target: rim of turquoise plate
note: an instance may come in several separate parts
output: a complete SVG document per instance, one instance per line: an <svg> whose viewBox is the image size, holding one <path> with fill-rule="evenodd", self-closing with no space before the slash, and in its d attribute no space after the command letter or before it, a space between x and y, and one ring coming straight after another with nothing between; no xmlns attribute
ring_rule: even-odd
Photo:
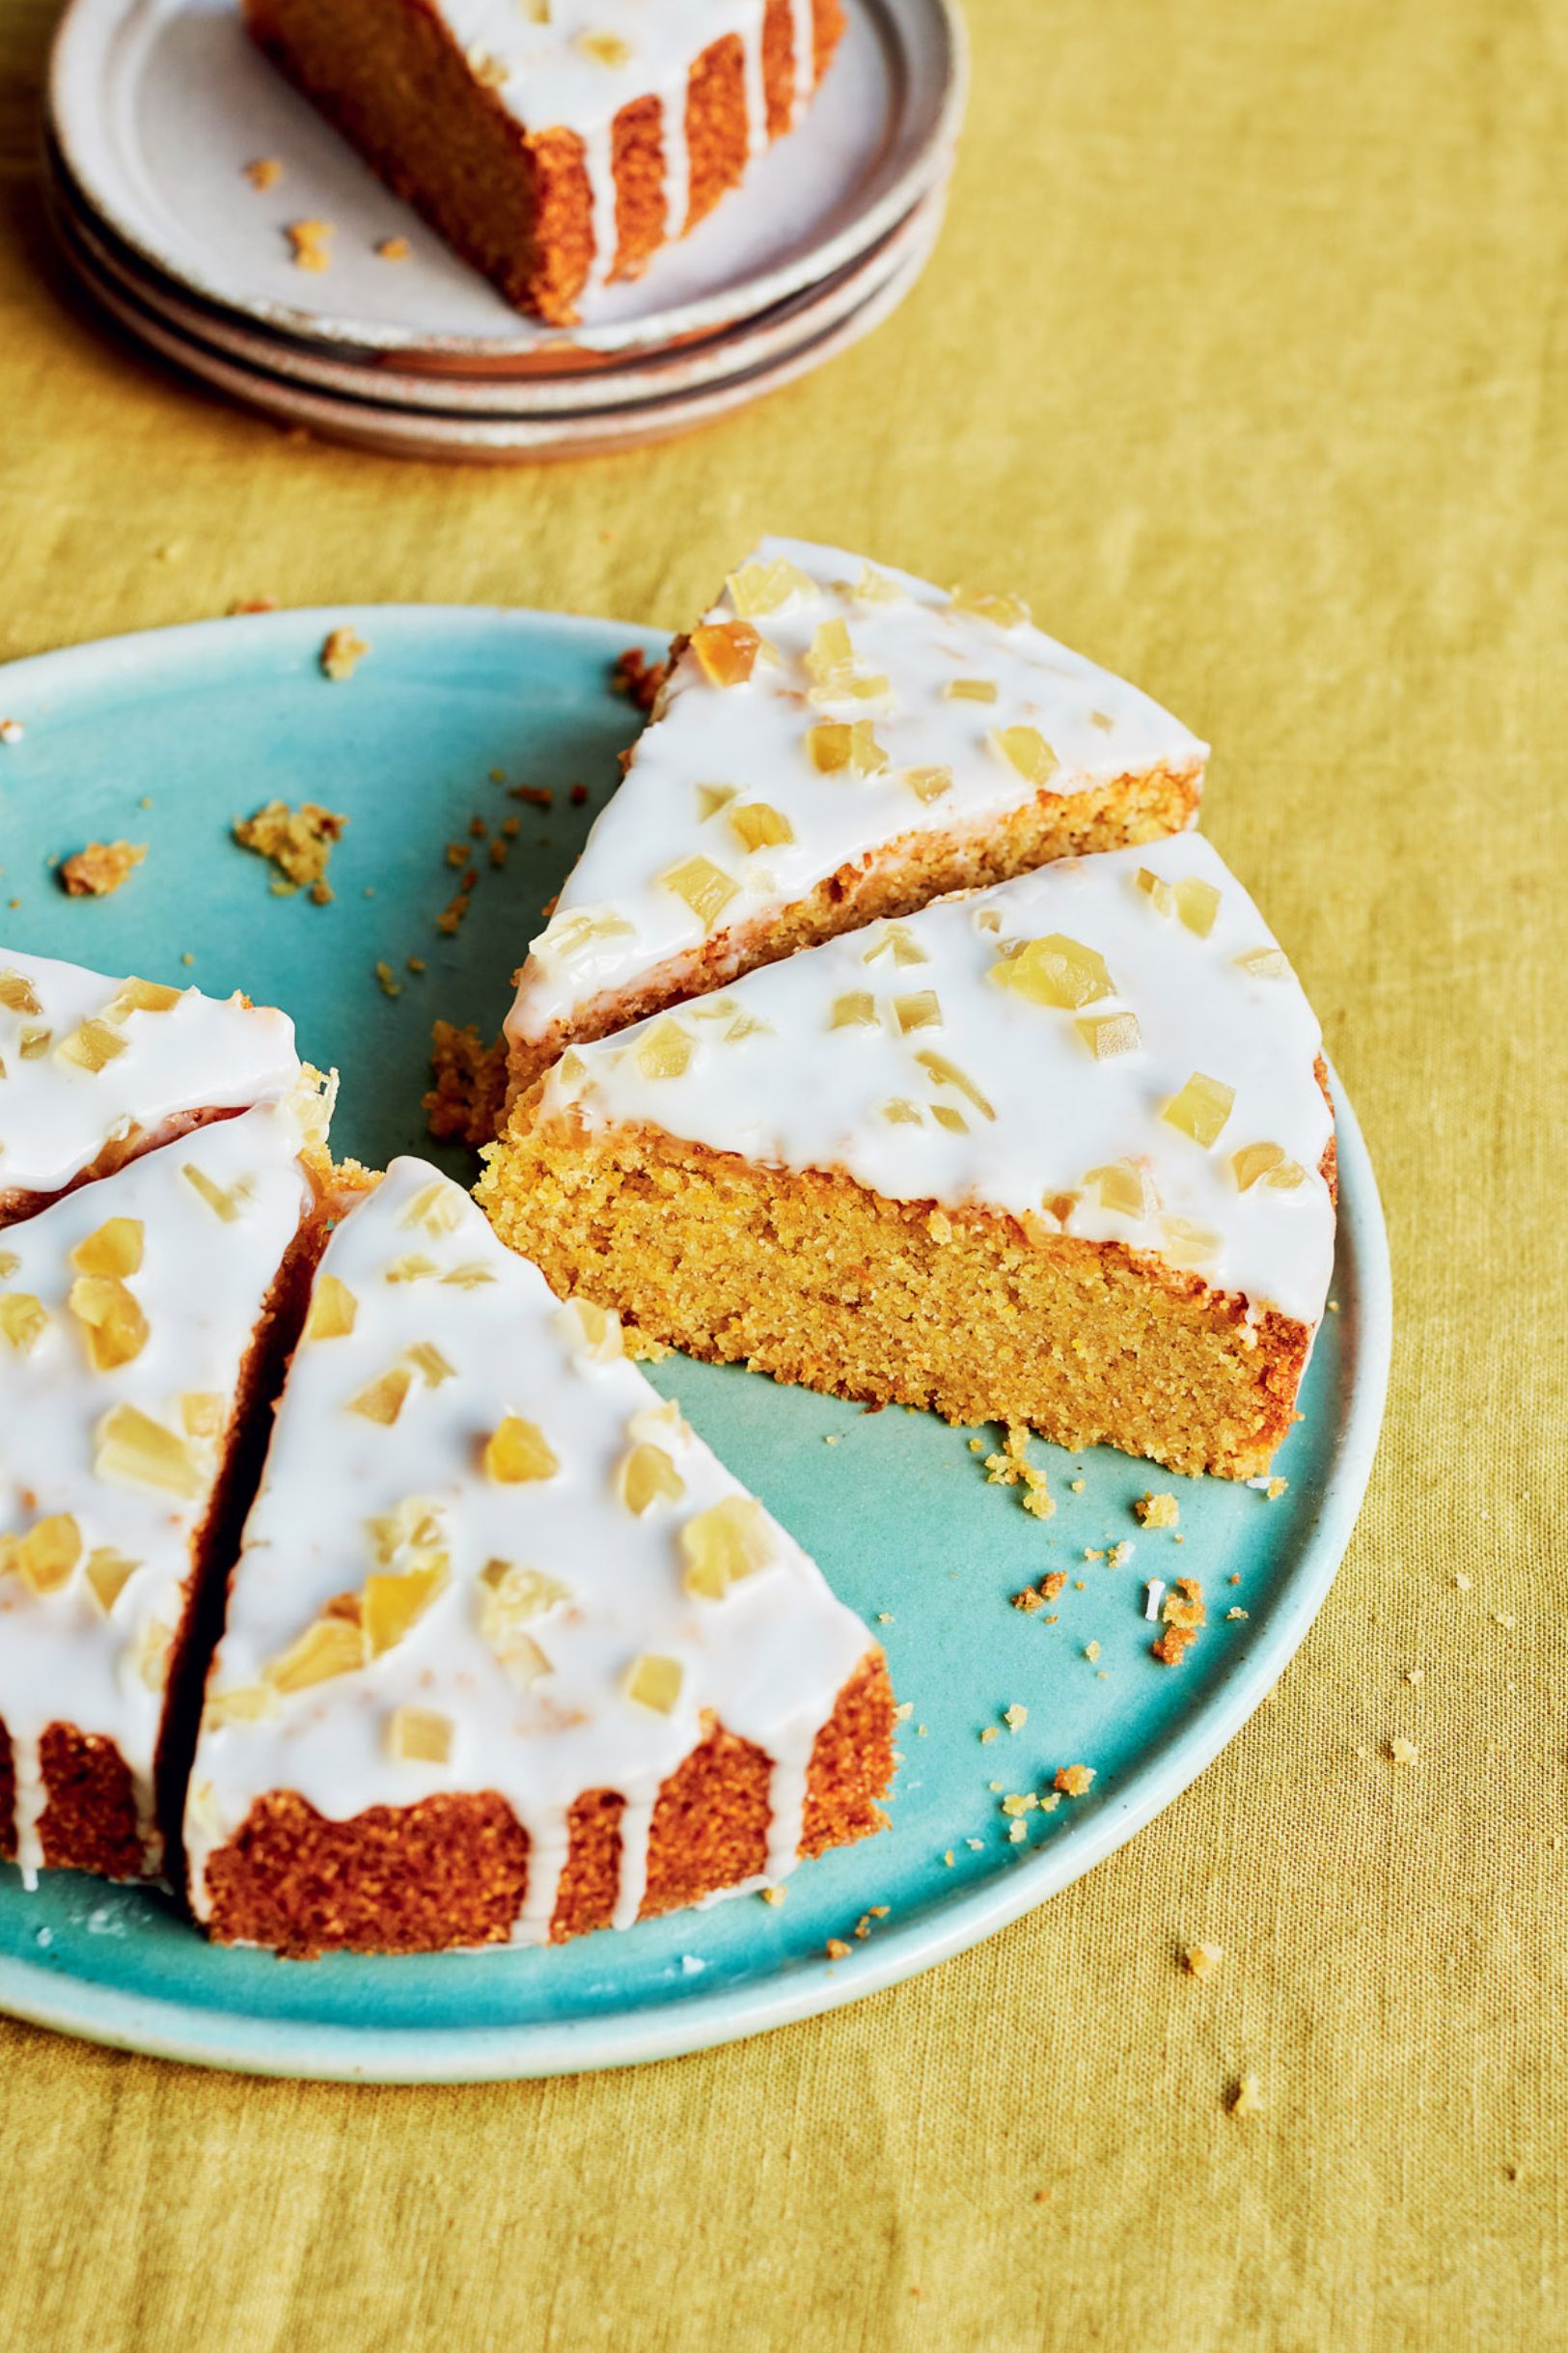
<svg viewBox="0 0 1568 2353"><path fill-rule="evenodd" d="M1179 1796L1232 1739L1279 1678L1324 1603L1360 1512L1381 1427L1391 1351L1391 1281L1386 1228L1371 1161L1351 1102L1331 1067L1336 1112L1340 1197L1339 1265L1355 1295L1335 1454L1287 1593L1227 1680L1114 1802L1008 1873L883 1931L848 1963L793 1970L785 1977L597 2017L493 2028L358 2028L204 2009L60 1976L19 1959L0 1957L0 2009L21 2020L109 2047L247 2074L368 2084L464 2083L536 2078L649 2062L714 2047L854 2004L955 1956L1020 1919L1105 1860ZM376 605L289 610L133 633L0 666L7 700L41 687L52 695L69 664L74 686L128 677L151 643L175 661L249 634L309 637L324 623L388 627L408 621L426 632L457 632L479 621L588 634L616 651L648 631L632 624L517 608Z"/></svg>

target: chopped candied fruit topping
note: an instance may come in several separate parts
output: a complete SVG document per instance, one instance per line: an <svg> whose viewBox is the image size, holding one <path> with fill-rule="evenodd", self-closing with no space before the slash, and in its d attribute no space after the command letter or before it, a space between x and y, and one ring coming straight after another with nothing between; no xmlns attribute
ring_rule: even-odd
<svg viewBox="0 0 1568 2353"><path fill-rule="evenodd" d="M944 699L950 701L966 701L988 704L997 702L999 689L996 682L989 679L965 678L949 680L943 690Z"/></svg>
<svg viewBox="0 0 1568 2353"><path fill-rule="evenodd" d="M105 1010L104 1017L111 1022L122 1023L135 1011L165 1012L173 1010L180 1003L183 992L173 985L154 983L133 976L125 980Z"/></svg>
<svg viewBox="0 0 1568 2353"><path fill-rule="evenodd" d="M1004 953L988 975L998 985L1009 988L1032 1002L1064 1010L1078 1010L1114 994L1114 984L1102 955L1092 948L1059 933L1019 943L1011 954Z"/></svg>
<svg viewBox="0 0 1568 2353"><path fill-rule="evenodd" d="M12 1348L19 1353L28 1353L47 1325L48 1315L40 1298L24 1292L0 1293L0 1334Z"/></svg>
<svg viewBox="0 0 1568 2353"><path fill-rule="evenodd" d="M683 1589L693 1597L721 1600L730 1586L767 1567L775 1557L772 1533L760 1504L754 1498L733 1495L691 1518L679 1532Z"/></svg>
<svg viewBox="0 0 1568 2353"><path fill-rule="evenodd" d="M82 1275L117 1278L138 1273L142 1264L145 1233L143 1221L121 1216L109 1219L80 1242L70 1253L71 1263Z"/></svg>
<svg viewBox="0 0 1568 2353"><path fill-rule="evenodd" d="M961 1133L969 1132L968 1122L955 1107L943 1104L936 1104L931 1107L931 1115L936 1123L950 1132Z"/></svg>
<svg viewBox="0 0 1568 2353"><path fill-rule="evenodd" d="M541 1570L502 1559L491 1559L480 1572L480 1619L484 1638L497 1649L518 1628L539 1617L558 1604L569 1598L569 1588Z"/></svg>
<svg viewBox="0 0 1568 2353"><path fill-rule="evenodd" d="M729 576L726 586L736 614L745 619L755 619L776 612L799 595L813 596L817 594L815 584L800 568L784 558L769 562L748 564Z"/></svg>
<svg viewBox="0 0 1568 2353"><path fill-rule="evenodd" d="M726 906L737 896L740 886L726 872L704 856L698 855L684 861L658 877L661 884L684 901L701 924L704 933L710 933Z"/></svg>
<svg viewBox="0 0 1568 2353"><path fill-rule="evenodd" d="M1142 1034L1136 1015L1128 1010L1078 1018L1074 1026L1095 1060L1111 1059L1139 1050L1142 1044Z"/></svg>
<svg viewBox="0 0 1568 2353"><path fill-rule="evenodd" d="M442 1285L467 1290L484 1286L496 1280L494 1272L479 1261L465 1261L440 1277Z"/></svg>
<svg viewBox="0 0 1568 2353"><path fill-rule="evenodd" d="M861 959L867 964L876 961L886 953L891 952L894 965L904 967L927 963L930 957L913 937L906 925L890 921L876 935Z"/></svg>
<svg viewBox="0 0 1568 2353"><path fill-rule="evenodd" d="M20 1055L25 1062L39 1060L48 1051L53 1036L52 1029L33 1027L21 1031L18 1042Z"/></svg>
<svg viewBox="0 0 1568 2353"><path fill-rule="evenodd" d="M10 1540L2 1559L37 1595L45 1595L58 1590L69 1582L82 1554L82 1538L77 1521L69 1514L52 1514L36 1522L24 1537Z"/></svg>
<svg viewBox="0 0 1568 2353"><path fill-rule="evenodd" d="M993 747L1027 783L1042 789L1060 766L1057 754L1036 728L1027 725L1014 725L991 731L990 739Z"/></svg>
<svg viewBox="0 0 1568 2353"><path fill-rule="evenodd" d="M562 916L548 925L545 931L530 942L531 953L545 961L567 960L580 955L597 941L632 934L634 927L631 923L608 907L592 912L582 910Z"/></svg>
<svg viewBox="0 0 1568 2353"><path fill-rule="evenodd" d="M141 1679L150 1691L161 1692L167 1685L175 1640L174 1630L162 1621L152 1618L144 1627L136 1644L135 1662Z"/></svg>
<svg viewBox="0 0 1568 2353"><path fill-rule="evenodd" d="M578 1353L596 1363L609 1363L624 1355L624 1339L619 1315L587 1298L573 1297L564 1305L555 1318L557 1327Z"/></svg>
<svg viewBox="0 0 1568 2353"><path fill-rule="evenodd" d="M767 802L757 802L731 808L727 818L730 828L745 850L750 853L765 847L790 844L795 839L793 828L787 817Z"/></svg>
<svg viewBox="0 0 1568 2353"><path fill-rule="evenodd" d="M183 1392L179 1398L181 1424L187 1436L200 1439L215 1439L221 1434L225 1417L225 1400L222 1395L214 1392Z"/></svg>
<svg viewBox="0 0 1568 2353"><path fill-rule="evenodd" d="M634 54L632 46L624 38L612 32L585 31L577 36L576 46L587 56L610 69L619 69L629 64Z"/></svg>
<svg viewBox="0 0 1568 2353"><path fill-rule="evenodd" d="M748 681L752 676L761 645L760 633L744 619L732 622L702 623L691 632L691 648L705 677L715 685L726 689Z"/></svg>
<svg viewBox="0 0 1568 2353"><path fill-rule="evenodd" d="M1159 1197L1147 1171L1128 1158L1087 1171L1085 1183L1098 1187L1100 1205L1105 1209L1138 1219L1153 1216L1160 1206Z"/></svg>
<svg viewBox="0 0 1568 2353"><path fill-rule="evenodd" d="M559 1458L536 1425L523 1418L509 1414L503 1419L485 1444L482 1462L487 1475L499 1484L522 1483L550 1479L560 1470Z"/></svg>
<svg viewBox="0 0 1568 2353"><path fill-rule="evenodd" d="M1221 905L1221 893L1214 885L1197 877L1189 876L1181 878L1175 885L1176 911L1183 926L1199 937L1208 937L1212 930Z"/></svg>
<svg viewBox="0 0 1568 2353"><path fill-rule="evenodd" d="M1282 951L1278 946L1268 945L1258 947L1238 955L1233 960L1238 967L1253 979L1288 977L1290 967Z"/></svg>
<svg viewBox="0 0 1568 2353"><path fill-rule="evenodd" d="M1196 1264L1213 1257L1223 1248L1224 1238L1218 1232L1196 1221L1177 1215L1166 1215L1160 1220L1166 1255L1174 1264L1185 1266Z"/></svg>
<svg viewBox="0 0 1568 2353"><path fill-rule="evenodd" d="M221 1186L195 1163L183 1164L181 1173L206 1204L223 1223L237 1222L250 1196L253 1188L247 1179L241 1179L228 1187Z"/></svg>
<svg viewBox="0 0 1568 2353"><path fill-rule="evenodd" d="M207 1480L187 1441L130 1403L114 1406L98 1428L94 1466L96 1476L120 1483L168 1493L184 1500L193 1500L203 1493Z"/></svg>
<svg viewBox="0 0 1568 2353"><path fill-rule="evenodd" d="M802 660L808 676L823 697L843 692L854 678L856 658L846 623L840 617L823 622L817 628Z"/></svg>
<svg viewBox="0 0 1568 2353"><path fill-rule="evenodd" d="M429 1387L438 1387L446 1380L454 1376L455 1369L440 1348L432 1342L423 1341L412 1344L406 1351L408 1358Z"/></svg>
<svg viewBox="0 0 1568 2353"><path fill-rule="evenodd" d="M277 1686L269 1682L211 1693L207 1698L203 1712L203 1724L205 1729L216 1729L229 1724L263 1721L275 1716L279 1710L280 1694Z"/></svg>
<svg viewBox="0 0 1568 2353"><path fill-rule="evenodd" d="M337 1277L329 1273L317 1276L301 1336L305 1342L319 1341L347 1336L354 1330L358 1304L355 1294Z"/></svg>
<svg viewBox="0 0 1568 2353"><path fill-rule="evenodd" d="M937 1084L951 1087L963 1093L984 1118L994 1121L997 1115L994 1108L968 1074L949 1059L931 1050L922 1050L915 1058Z"/></svg>
<svg viewBox="0 0 1568 2353"><path fill-rule="evenodd" d="M31 983L25 976L14 970L0 971L0 1008L24 1015L41 1015L42 1007Z"/></svg>
<svg viewBox="0 0 1568 2353"><path fill-rule="evenodd" d="M265 1680L280 1693L290 1694L362 1669L370 1656L367 1635L356 1615L325 1615L308 1627L289 1648L263 1670Z"/></svg>
<svg viewBox="0 0 1568 2353"><path fill-rule="evenodd" d="M1202 1073L1195 1071L1175 1096L1166 1104L1162 1116L1166 1121L1206 1149L1214 1145L1228 1121L1235 1097L1233 1089Z"/></svg>
<svg viewBox="0 0 1568 2353"><path fill-rule="evenodd" d="M104 1020L93 1018L85 1021L64 1038L56 1050L58 1058L96 1074L125 1049L126 1039Z"/></svg>
<svg viewBox="0 0 1568 2353"><path fill-rule="evenodd" d="M424 1253L413 1252L402 1255L388 1265L384 1277L385 1282L395 1285L415 1282L434 1276L439 1272L437 1262Z"/></svg>
<svg viewBox="0 0 1568 2353"><path fill-rule="evenodd" d="M405 1703L392 1712L388 1724L388 1746L393 1758L405 1761L444 1764L450 1762L455 1734L455 1727L451 1717L439 1711Z"/></svg>
<svg viewBox="0 0 1568 2353"><path fill-rule="evenodd" d="M383 1565L389 1564L399 1551L408 1547L410 1564L424 1565L447 1555L437 1552L441 1539L440 1505L416 1496L404 1498L392 1512L372 1517L366 1523L376 1561Z"/></svg>
<svg viewBox="0 0 1568 2353"><path fill-rule="evenodd" d="M851 991L840 995L834 1001L829 1025L831 1029L860 1026L876 1028L879 1024L874 996L869 991Z"/></svg>
<svg viewBox="0 0 1568 2353"><path fill-rule="evenodd" d="M752 1035L774 1035L771 1025L743 1012L735 1018L724 1032L725 1042L739 1041Z"/></svg>
<svg viewBox="0 0 1568 2353"><path fill-rule="evenodd" d="M421 1229L433 1237L450 1233L455 1230L463 1217L465 1204L462 1192L448 1180L439 1179L421 1189L410 1201L399 1220L399 1227L406 1229Z"/></svg>
<svg viewBox="0 0 1568 2353"><path fill-rule="evenodd" d="M864 719L851 722L823 721L808 729L805 740L809 758L819 773L830 774L848 770L861 775L881 774L889 765L886 752L877 741L871 720Z"/></svg>
<svg viewBox="0 0 1568 2353"><path fill-rule="evenodd" d="M942 1028L943 1016L939 998L934 990L925 989L894 1000L894 1009L900 1033L904 1034L925 1028Z"/></svg>
<svg viewBox="0 0 1568 2353"><path fill-rule="evenodd" d="M84 1570L85 1582L100 1614L106 1618L110 1615L119 1596L141 1564L112 1546L99 1546L90 1552Z"/></svg>
<svg viewBox="0 0 1568 2353"><path fill-rule="evenodd" d="M699 823L705 823L738 798L738 788L717 784L698 784L696 788L698 819Z"/></svg>
<svg viewBox="0 0 1568 2353"><path fill-rule="evenodd" d="M389 1427L397 1423L413 1384L413 1373L405 1367L393 1367L369 1385L349 1402L347 1410L376 1425Z"/></svg>
<svg viewBox="0 0 1568 2353"><path fill-rule="evenodd" d="M912 767L903 771L902 780L922 803L928 805L942 797L952 788L952 770L947 766Z"/></svg>
<svg viewBox="0 0 1568 2353"><path fill-rule="evenodd" d="M907 602L906 592L895 580L867 564L864 564L855 583L835 583L840 592L862 602L888 605Z"/></svg>
<svg viewBox="0 0 1568 2353"><path fill-rule="evenodd" d="M79 1276L69 1293L69 1307L85 1328L89 1354L96 1371L106 1372L132 1362L140 1355L151 1333L147 1318L137 1299L118 1278L103 1276Z"/></svg>
<svg viewBox="0 0 1568 2353"><path fill-rule="evenodd" d="M646 1442L635 1444L617 1468L616 1484L620 1500L634 1516L642 1517L658 1502L677 1503L685 1493L685 1483L670 1454L659 1445Z"/></svg>
<svg viewBox="0 0 1568 2353"><path fill-rule="evenodd" d="M675 1019L667 1017L659 1022L641 1038L635 1049L634 1058L643 1076L650 1080L679 1077L688 1067L695 1050L695 1041Z"/></svg>
<svg viewBox="0 0 1568 2353"><path fill-rule="evenodd" d="M1305 1182L1305 1172L1299 1163L1286 1157L1281 1148L1272 1141L1263 1141L1246 1147L1232 1155L1231 1165L1238 1190L1245 1193L1260 1180L1275 1188L1294 1191Z"/></svg>
<svg viewBox="0 0 1568 2353"><path fill-rule="evenodd" d="M888 1100L882 1107L882 1116L890 1124L923 1124L923 1117L920 1108L906 1098L895 1097Z"/></svg>
<svg viewBox="0 0 1568 2353"><path fill-rule="evenodd" d="M984 620L1001 629L1007 630L1029 623L1031 610L1022 597L960 584L951 591L950 601L954 610Z"/></svg>
<svg viewBox="0 0 1568 2353"><path fill-rule="evenodd" d="M1140 868L1135 878L1135 887L1148 898L1155 909L1163 916L1169 916L1176 911L1176 895L1174 887L1149 869Z"/></svg>
<svg viewBox="0 0 1568 2353"><path fill-rule="evenodd" d="M428 1609L449 1583L449 1567L446 1555L438 1554L426 1565L396 1574L371 1573L364 1586L361 1620L371 1657L379 1656L402 1639Z"/></svg>
<svg viewBox="0 0 1568 2353"><path fill-rule="evenodd" d="M634 1661L626 1675L624 1687L626 1699L654 1712L670 1714L677 1704L684 1678L684 1672L679 1662L667 1656L644 1653Z"/></svg>

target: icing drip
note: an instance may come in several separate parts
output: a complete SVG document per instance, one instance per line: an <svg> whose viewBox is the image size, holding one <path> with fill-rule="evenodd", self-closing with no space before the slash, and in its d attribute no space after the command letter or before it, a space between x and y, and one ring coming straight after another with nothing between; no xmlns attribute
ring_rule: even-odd
<svg viewBox="0 0 1568 2353"><path fill-rule="evenodd" d="M807 1738L790 1743L775 1760L770 1781L770 1814L765 1877L772 1882L789 1873L798 1858L808 1791L809 1767L817 1728L813 1727Z"/></svg>
<svg viewBox="0 0 1568 2353"><path fill-rule="evenodd" d="M716 1721L784 1764L787 1791L871 1639L787 1534L764 1514L619 1351L619 1328L558 1304L536 1268L505 1250L470 1199L425 1163L400 1159L335 1231L315 1283L324 1323L295 1352L236 1569L195 1761L186 1828L195 1909L207 1914L206 1863L266 1792L290 1789L337 1822L377 1806L410 1806L435 1791L498 1791L530 1838L527 1889L512 1942L545 1942L557 1906L573 1804L589 1790L622 1794L617 1924L634 1920L646 1893L648 1839L658 1791ZM429 1580L413 1619L374 1650L338 1658L325 1679L268 1678L344 1593L379 1592L415 1569ZM688 1582L715 1511L741 1550L716 1582ZM445 1730L435 1757L401 1746L396 1727L413 1710L434 1713Z"/></svg>
<svg viewBox="0 0 1568 2353"><path fill-rule="evenodd" d="M814 46L815 31L812 0L790 0L794 98L791 127L798 119L814 87Z"/></svg>
<svg viewBox="0 0 1568 2353"><path fill-rule="evenodd" d="M19 1734L13 1730L11 1735L14 1791L14 1832L15 1842L15 1861L24 1888L30 1893L36 1890L44 1860L40 1826L48 1802L40 1755L40 1736L33 1733Z"/></svg>
<svg viewBox="0 0 1568 2353"><path fill-rule="evenodd" d="M744 42L744 80L749 159L754 161L766 151L769 141L767 121L765 75L761 38L759 29L756 37Z"/></svg>
<svg viewBox="0 0 1568 2353"><path fill-rule="evenodd" d="M690 203L690 156L686 116L686 86L666 93L662 104L661 141L665 196L665 237L671 241L684 234Z"/></svg>
<svg viewBox="0 0 1568 2353"><path fill-rule="evenodd" d="M594 291L606 285L615 263L618 242L617 218L617 187L614 171L614 130L612 122L588 125L579 132L583 145L583 159L589 186L593 242L593 253L586 287Z"/></svg>

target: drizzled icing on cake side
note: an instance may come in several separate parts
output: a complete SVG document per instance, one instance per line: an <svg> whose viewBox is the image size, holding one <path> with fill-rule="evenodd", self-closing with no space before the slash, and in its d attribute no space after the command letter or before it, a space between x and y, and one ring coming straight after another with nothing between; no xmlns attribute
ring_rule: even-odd
<svg viewBox="0 0 1568 2353"><path fill-rule="evenodd" d="M180 1622L192 1540L203 1523L222 1460L238 1380L265 1298L314 1192L300 1162L301 1112L291 1100L201 1128L0 1233L0 1717L9 1731L15 1777L17 1861L30 1879L43 1862L39 1828L45 1805L39 1742L56 1722L113 1741L130 1773L150 1863L156 1867L152 1777L170 1643Z"/></svg>
<svg viewBox="0 0 1568 2353"><path fill-rule="evenodd" d="M1333 1118L1314 1072L1321 1031L1302 989L1254 904L1205 839L1190 832L1156 844L1057 863L989 891L941 901L903 923L877 924L746 976L727 989L568 1052L545 1077L537 1118L572 1115L591 1130L640 1125L784 1170L840 1170L886 1198L997 1210L1096 1242L1118 1241L1314 1327L1322 1315L1333 1255L1335 1215L1321 1167Z"/></svg>
<svg viewBox="0 0 1568 2353"><path fill-rule="evenodd" d="M1161 767L1197 778L1208 747L1142 692L1035 629L1017 599L939 588L836 549L770 538L738 569L679 659L617 793L600 816L543 933L534 940L507 1028L512 1040L536 1039L596 995L633 987L723 930L762 921L805 898L840 869L900 840L971 834L1033 802L1040 789L1066 796ZM745 678L721 685L703 659L702 626L728 633L737 623L763 641Z"/></svg>
<svg viewBox="0 0 1568 2353"><path fill-rule="evenodd" d="M677 238L686 228L691 178L686 124L687 84L691 69L713 43L733 37L742 43L749 151L754 159L768 144L762 44L765 0L548 0L548 11L514 0L433 0L434 7L465 52L471 66L531 135L563 128L580 139L591 198L594 249L588 289L603 286L616 257L617 234L613 136L615 118L625 106L651 97L660 101L666 239ZM790 0L795 120L814 85L812 0Z"/></svg>
<svg viewBox="0 0 1568 2353"><path fill-rule="evenodd" d="M301 1076L291 1021L280 1011L98 973L0 946L0 1205L8 1195L49 1195L63 1190L116 1146L139 1136L154 1138L169 1124L202 1112L239 1110L287 1093Z"/></svg>
<svg viewBox="0 0 1568 2353"><path fill-rule="evenodd" d="M623 1356L615 1318L557 1302L536 1268L505 1250L467 1197L425 1163L402 1158L336 1232L323 1258L236 1571L193 1771L185 1824L193 1909L209 1917L206 1866L266 1792L294 1791L334 1821L448 1792L498 1790L530 1836L527 1893L514 1942L546 1939L568 1849L568 1809L586 1791L615 1789L625 1797L616 1925L631 1924L642 1901L653 1808L660 1787L716 1720L773 1759L768 1875L785 1873L797 1856L812 1745L871 1639L794 1541L761 1510Z"/></svg>

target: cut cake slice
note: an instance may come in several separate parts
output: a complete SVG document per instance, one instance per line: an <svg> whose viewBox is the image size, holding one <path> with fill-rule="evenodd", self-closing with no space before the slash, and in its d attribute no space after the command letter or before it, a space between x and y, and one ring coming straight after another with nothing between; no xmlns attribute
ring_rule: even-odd
<svg viewBox="0 0 1568 2353"><path fill-rule="evenodd" d="M0 1237L0 1850L31 1878L41 1866L77 1868L123 1879L159 1874L172 1797L183 1792L189 1673L202 1665L204 1602L244 1496L248 1424L303 1287L302 1263L318 1239L320 1104L305 1094L205 1126L95 1183L81 1186Z"/></svg>
<svg viewBox="0 0 1568 2353"><path fill-rule="evenodd" d="M425 1163L403 1158L341 1224L323 1257L234 1577L193 1767L184 1830L190 1907L214 1937L305 1954L332 1947L402 1952L500 1942L544 1942L662 1912L787 1871L797 1858L880 1828L876 1800L891 1775L892 1702L882 1651L792 1539L743 1491L623 1355L616 1317L555 1300L537 1271L504 1251L468 1197Z"/></svg>
<svg viewBox="0 0 1568 2353"><path fill-rule="evenodd" d="M490 1151L479 1197L505 1240L536 1260L558 1292L580 1289L660 1341L861 1400L930 1406L957 1423L1019 1422L1073 1449L1105 1441L1184 1471L1257 1477L1287 1431L1330 1276L1334 1235L1334 1134L1315 1016L1259 912L1206 841L1192 832L1155 845L1079 859L833 942L748 976L730 989L569 1053L515 1105L508 1136Z"/></svg>
<svg viewBox="0 0 1568 2353"><path fill-rule="evenodd" d="M639 275L655 249L695 226L779 135L797 124L832 57L845 21L837 0L244 0L252 36L398 192L409 199L465 260L488 276L513 305L556 324L570 324L584 293Z"/></svg>
<svg viewBox="0 0 1568 2353"><path fill-rule="evenodd" d="M0 946L0 1225L30 1214L85 1178L105 1176L150 1148L206 1121L289 1093L301 1078L291 1021L280 1011L130 978L114 979L86 968Z"/></svg>
<svg viewBox="0 0 1568 2353"><path fill-rule="evenodd" d="M1064 855L1149 841L1189 826L1196 815L1207 747L1143 694L1039 632L1017 597L938 588L834 549L768 539L729 579L721 599L675 652L653 716L521 972L506 1033L513 1086L525 1086L564 1050L872 919L907 915L947 891L992 884Z"/></svg>

